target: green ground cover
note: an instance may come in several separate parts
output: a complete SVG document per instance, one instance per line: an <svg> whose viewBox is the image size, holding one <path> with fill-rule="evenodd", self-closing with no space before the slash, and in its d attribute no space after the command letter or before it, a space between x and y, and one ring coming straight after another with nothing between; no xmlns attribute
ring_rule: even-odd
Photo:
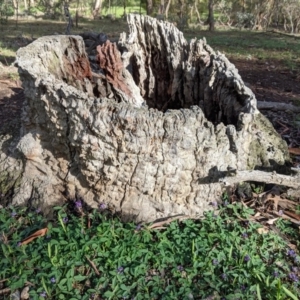
<svg viewBox="0 0 300 300"><path fill-rule="evenodd" d="M289 245L287 241L272 231L260 232L261 224L249 221L254 212L240 204L229 204L225 198L223 204L218 206L218 213L209 212L202 220L174 221L160 229L152 228L145 224L122 223L117 216L112 216L104 204L100 205L98 210L88 211L80 200L70 202L68 206L55 208L56 214L52 221L46 221L38 209L27 210L9 207L0 209L0 229L1 237L0 258L0 283L13 291L23 289L25 285L29 285L30 299L197 299L296 299L299 294L298 267L300 262L298 254ZM281 232L299 245L299 231L288 222L280 218L275 225ZM38 238L25 245L20 244L29 236L41 228L48 228L46 235Z"/></svg>

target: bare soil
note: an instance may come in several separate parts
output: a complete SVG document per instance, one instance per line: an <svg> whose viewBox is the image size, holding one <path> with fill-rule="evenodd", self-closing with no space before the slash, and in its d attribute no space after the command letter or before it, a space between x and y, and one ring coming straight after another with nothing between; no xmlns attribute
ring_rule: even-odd
<svg viewBox="0 0 300 300"><path fill-rule="evenodd" d="M283 65L278 64L278 61L246 60L231 60L230 61L235 64L243 80L252 90L255 94L258 101L284 102L286 103L297 104L294 102L300 102L300 74L296 71L292 71Z"/></svg>
<svg viewBox="0 0 300 300"><path fill-rule="evenodd" d="M10 121L21 117L21 112L24 99L24 93L19 80L15 80L11 79L4 75L0 75L0 133L5 124L9 123Z"/></svg>
<svg viewBox="0 0 300 300"><path fill-rule="evenodd" d="M300 74L296 71L289 70L287 67L277 61L245 60L231 60L230 61L235 64L242 78L255 94L258 101L263 101L287 103L299 106L300 104ZM286 142L290 148L300 148L300 116L292 112L272 111L263 110L262 113L267 116L272 123L274 127ZM300 166L300 156L294 156L293 158L295 167Z"/></svg>

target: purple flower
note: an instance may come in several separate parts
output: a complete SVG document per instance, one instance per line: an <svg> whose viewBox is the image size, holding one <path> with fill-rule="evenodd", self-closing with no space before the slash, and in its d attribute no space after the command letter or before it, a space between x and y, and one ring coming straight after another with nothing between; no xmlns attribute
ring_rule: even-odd
<svg viewBox="0 0 300 300"><path fill-rule="evenodd" d="M210 205L211 205L215 208L219 207L218 206L218 203L215 201L211 202Z"/></svg>
<svg viewBox="0 0 300 300"><path fill-rule="evenodd" d="M227 274L223 273L224 274L221 274L222 279L225 280L227 279Z"/></svg>
<svg viewBox="0 0 300 300"><path fill-rule="evenodd" d="M67 223L68 222L68 218L67 217L63 217L62 221L64 222L62 223Z"/></svg>
<svg viewBox="0 0 300 300"><path fill-rule="evenodd" d="M283 215L283 211L281 210L278 211L279 216L282 216Z"/></svg>
<svg viewBox="0 0 300 300"><path fill-rule="evenodd" d="M247 290L246 289L246 286L245 285L241 285L240 289L243 291Z"/></svg>
<svg viewBox="0 0 300 300"><path fill-rule="evenodd" d="M250 261L250 259L251 259L249 255L246 255L244 258L245 263L246 262Z"/></svg>
<svg viewBox="0 0 300 300"><path fill-rule="evenodd" d="M124 269L121 265L120 268L119 266L117 270L118 274L122 274L124 270Z"/></svg>
<svg viewBox="0 0 300 300"><path fill-rule="evenodd" d="M37 208L35 212L38 214L42 211L41 210L40 208Z"/></svg>
<svg viewBox="0 0 300 300"><path fill-rule="evenodd" d="M217 265L219 263L217 259L213 259L213 265Z"/></svg>
<svg viewBox="0 0 300 300"><path fill-rule="evenodd" d="M17 243L18 248L19 247L23 244L19 241L18 243Z"/></svg>
<svg viewBox="0 0 300 300"><path fill-rule="evenodd" d="M56 283L56 279L53 277L50 279L51 283Z"/></svg>
<svg viewBox="0 0 300 300"><path fill-rule="evenodd" d="M46 297L46 292L44 290L41 294L40 292L40 296L42 297Z"/></svg>
<svg viewBox="0 0 300 300"><path fill-rule="evenodd" d="M135 229L136 231L140 231L142 228L142 224L138 224Z"/></svg>
<svg viewBox="0 0 300 300"><path fill-rule="evenodd" d="M299 280L297 275L295 273L291 272L290 274L289 272L289 277L292 281L297 282L299 281L297 280Z"/></svg>
<svg viewBox="0 0 300 300"><path fill-rule="evenodd" d="M101 203L99 206L100 209L103 210L107 208L105 207L107 207L105 203Z"/></svg>
<svg viewBox="0 0 300 300"><path fill-rule="evenodd" d="M77 200L76 202L75 200L75 206L77 209L81 209L82 208L82 204L81 200Z"/></svg>
<svg viewBox="0 0 300 300"><path fill-rule="evenodd" d="M279 277L279 273L276 269L273 273L273 275L276 279L277 278Z"/></svg>
<svg viewBox="0 0 300 300"><path fill-rule="evenodd" d="M294 250L290 249L287 251L287 255L293 257L293 258L296 257L296 254Z"/></svg>
<svg viewBox="0 0 300 300"><path fill-rule="evenodd" d="M248 237L248 235L245 231L243 234L242 232L242 237L245 239L249 238Z"/></svg>
<svg viewBox="0 0 300 300"><path fill-rule="evenodd" d="M11 215L11 217L14 217L18 214L16 212L12 212Z"/></svg>
<svg viewBox="0 0 300 300"><path fill-rule="evenodd" d="M294 266L291 267L292 272L297 273L298 272L298 268Z"/></svg>
<svg viewBox="0 0 300 300"><path fill-rule="evenodd" d="M180 265L178 267L177 265L177 270L181 272L185 269L182 267L184 266Z"/></svg>

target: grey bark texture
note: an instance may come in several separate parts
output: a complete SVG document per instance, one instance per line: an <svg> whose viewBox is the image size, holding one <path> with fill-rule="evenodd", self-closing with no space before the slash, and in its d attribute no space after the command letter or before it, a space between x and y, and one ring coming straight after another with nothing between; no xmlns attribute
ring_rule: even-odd
<svg viewBox="0 0 300 300"><path fill-rule="evenodd" d="M83 40L80 36L51 36L43 37L17 52L17 62L26 97L21 124L20 133L14 135L9 143L1 138L1 143L7 145L1 155L0 171L14 178L15 183L8 187L12 193L14 205L29 204L43 208L47 214L53 205L62 204L68 199L80 197L92 208L104 202L112 209L121 213L126 220L149 221L179 214L195 217L212 208L211 202L219 201L224 187L223 178L236 172L257 169L286 173L289 166L289 156L286 144L276 132L269 121L257 110L255 97L251 90L245 86L235 67L222 54L213 52L204 39L187 42L175 26L146 16L128 15L129 36L122 34L117 45L108 41L97 47L98 65L92 71Z"/></svg>

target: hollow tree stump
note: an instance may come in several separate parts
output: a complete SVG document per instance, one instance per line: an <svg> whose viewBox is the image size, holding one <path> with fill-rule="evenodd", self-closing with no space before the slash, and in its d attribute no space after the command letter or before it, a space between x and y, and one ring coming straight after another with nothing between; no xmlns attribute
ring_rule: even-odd
<svg viewBox="0 0 300 300"><path fill-rule="evenodd" d="M17 52L17 61L26 97L22 120L20 136L15 135L0 163L0 169L10 174L11 170L5 169L4 162L8 159L15 161L14 171L17 176L9 188L12 193L13 204L27 204L42 207L47 214L53 205L64 203L66 199L80 197L92 208L103 202L130 219L149 221L162 217L183 214L195 217L212 208L209 203L220 200L224 185L221 178L232 176L239 171L258 169L285 173L289 166L289 156L286 144L276 132L269 121L257 110L255 97L251 90L245 86L235 67L222 54L214 52L204 39L187 42L180 31L170 23L162 22L146 16L128 15L129 36L122 34L117 45L108 41L97 47L97 55L93 57L94 62L90 65L83 40L80 36L51 36L43 37Z"/></svg>

